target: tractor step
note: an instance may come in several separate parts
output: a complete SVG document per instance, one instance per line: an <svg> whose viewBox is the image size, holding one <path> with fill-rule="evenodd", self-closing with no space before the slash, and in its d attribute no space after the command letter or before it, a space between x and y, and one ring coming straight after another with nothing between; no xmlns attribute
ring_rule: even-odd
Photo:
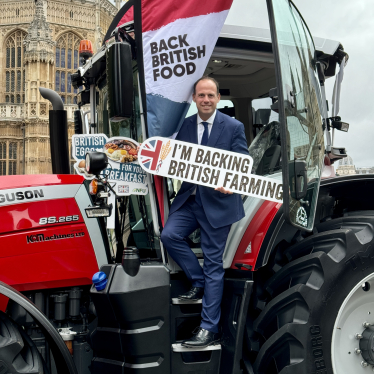
<svg viewBox="0 0 374 374"><path fill-rule="evenodd" d="M172 344L172 352L171 363L172 373L185 374L194 374L207 373L218 374L220 370L220 366L222 349L220 344L210 346L203 348L190 348L182 347L180 343Z"/></svg>
<svg viewBox="0 0 374 374"><path fill-rule="evenodd" d="M202 299L196 300L181 300L177 298L172 298L172 304L175 305L185 305L198 304L202 304Z"/></svg>
<svg viewBox="0 0 374 374"><path fill-rule="evenodd" d="M191 352L206 351L221 350L221 344L217 344L208 346L203 348L190 348L184 347L180 344L172 344L172 348L173 352Z"/></svg>

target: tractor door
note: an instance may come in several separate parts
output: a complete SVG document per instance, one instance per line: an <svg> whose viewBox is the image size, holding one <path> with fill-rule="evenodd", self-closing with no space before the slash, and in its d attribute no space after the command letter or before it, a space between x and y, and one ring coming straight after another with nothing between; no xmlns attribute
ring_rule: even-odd
<svg viewBox="0 0 374 374"><path fill-rule="evenodd" d="M272 109L278 111L281 125L281 138L284 210L286 219L291 224L307 231L311 231L313 227L324 156L324 141L320 103L322 103L320 89L316 73L316 57L314 43L306 23L292 2L287 0L267 0L276 74L277 88L269 92L273 102Z"/></svg>

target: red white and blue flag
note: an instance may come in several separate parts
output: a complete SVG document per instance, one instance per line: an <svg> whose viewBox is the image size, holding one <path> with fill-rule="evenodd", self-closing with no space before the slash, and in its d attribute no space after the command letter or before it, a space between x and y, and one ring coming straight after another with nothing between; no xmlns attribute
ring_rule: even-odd
<svg viewBox="0 0 374 374"><path fill-rule="evenodd" d="M139 154L139 160L144 167L145 168L152 171L156 170L159 160L161 150L163 143L161 140L153 140L146 143L145 144L144 149Z"/></svg>
<svg viewBox="0 0 374 374"><path fill-rule="evenodd" d="M150 137L157 136L169 137L178 132L188 110L192 99L193 83L203 75L233 0L215 0L211 1L197 0L141 0L142 10L142 32L144 67L146 91L148 133ZM122 19L118 26L134 18L131 8Z"/></svg>

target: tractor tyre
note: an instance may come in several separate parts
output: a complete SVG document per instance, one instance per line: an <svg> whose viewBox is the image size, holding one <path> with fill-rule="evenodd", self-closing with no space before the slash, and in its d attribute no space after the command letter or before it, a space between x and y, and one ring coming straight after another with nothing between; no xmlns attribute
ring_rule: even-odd
<svg viewBox="0 0 374 374"><path fill-rule="evenodd" d="M43 374L47 372L44 369L44 362L38 350L33 342L24 331L23 329L7 316L4 312L0 312L0 374L15 374L22 373Z"/></svg>
<svg viewBox="0 0 374 374"><path fill-rule="evenodd" d="M367 211L349 213L342 217L326 221L316 226L313 234L291 246L283 253L282 266L264 285L268 297L265 307L254 322L253 328L260 335L262 344L253 366L255 374L343 374L352 373L359 374L374 370L374 212Z"/></svg>

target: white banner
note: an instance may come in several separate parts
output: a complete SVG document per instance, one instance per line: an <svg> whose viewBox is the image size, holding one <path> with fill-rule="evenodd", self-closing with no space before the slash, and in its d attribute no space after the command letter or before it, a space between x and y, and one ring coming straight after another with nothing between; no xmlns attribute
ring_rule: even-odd
<svg viewBox="0 0 374 374"><path fill-rule="evenodd" d="M221 187L226 188L235 193L256 197L267 200L277 202L282 202L283 196L282 182L271 178L250 174L252 169L253 159L249 156L234 152L224 150L160 137L153 137L146 140L141 146L138 155L139 159L139 163L144 170L149 173L214 188Z"/></svg>

